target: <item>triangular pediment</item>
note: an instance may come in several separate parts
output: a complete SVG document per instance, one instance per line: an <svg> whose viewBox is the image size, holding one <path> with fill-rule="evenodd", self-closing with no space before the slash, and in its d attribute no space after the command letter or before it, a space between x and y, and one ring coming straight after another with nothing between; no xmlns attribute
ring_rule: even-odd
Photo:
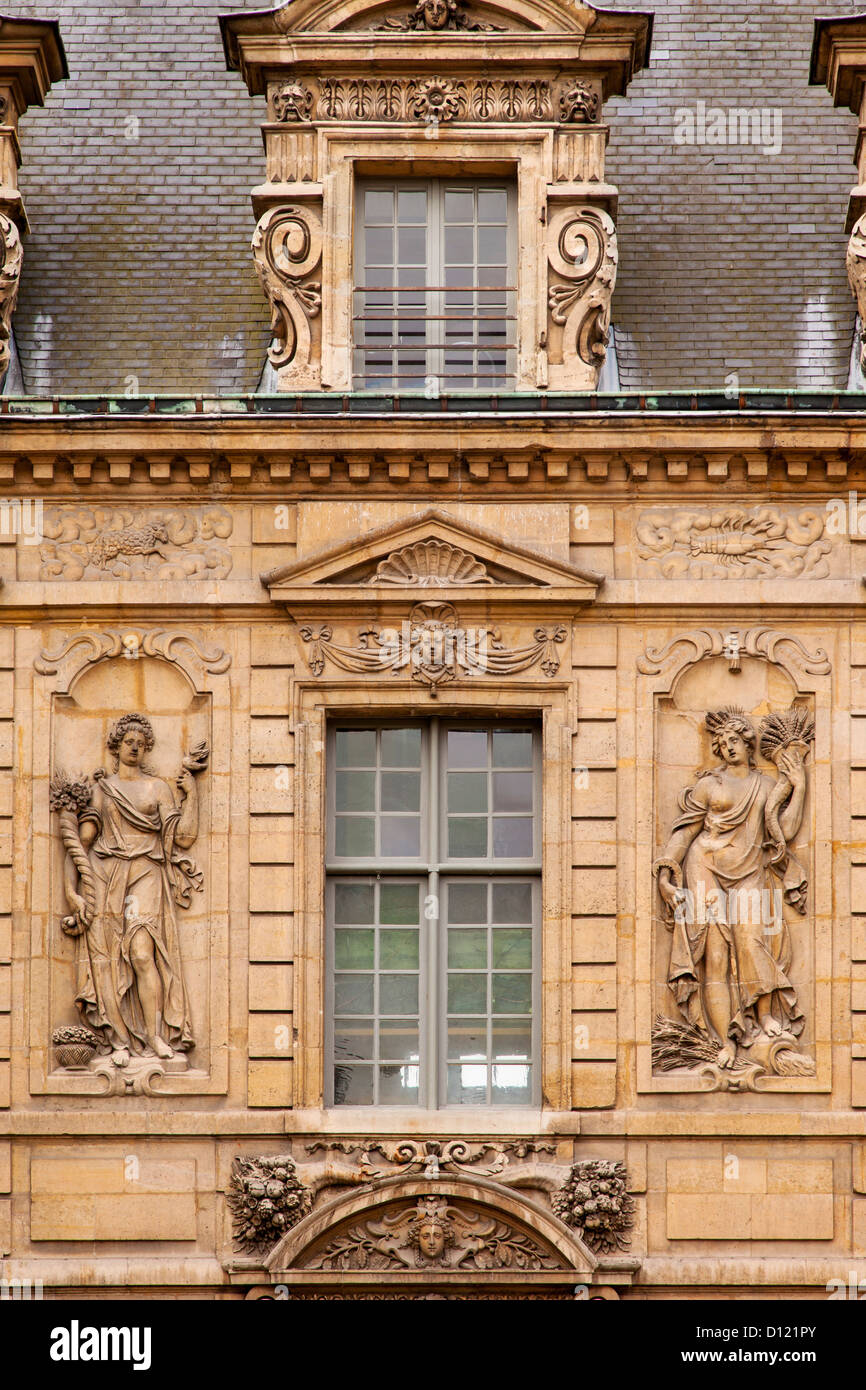
<svg viewBox="0 0 866 1390"><path fill-rule="evenodd" d="M430 598L536 602L541 606L558 599L579 606L593 602L604 577L582 570L505 541L501 536L469 525L442 511L432 510L398 521L293 565L284 566L260 576L272 598L295 604L300 600L324 602L406 599Z"/></svg>

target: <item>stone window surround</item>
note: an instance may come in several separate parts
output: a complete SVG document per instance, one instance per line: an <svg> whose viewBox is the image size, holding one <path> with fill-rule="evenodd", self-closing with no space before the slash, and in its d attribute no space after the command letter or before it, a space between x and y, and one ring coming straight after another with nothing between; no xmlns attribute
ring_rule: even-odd
<svg viewBox="0 0 866 1390"><path fill-rule="evenodd" d="M575 721L573 709L574 685L568 680L498 684L486 680L482 689L452 691L436 708L442 718L488 717L492 707L506 717L534 719L542 724L542 761L541 1068L542 1107L473 1107L469 1116L474 1133L556 1128L571 1110L569 849L558 828L570 822L571 773L569 752ZM294 1110L316 1111L316 1128L349 1133L369 1131L371 1107L324 1107L324 1002L325 994L324 840L326 811L326 724L333 716L378 720L418 717L427 712L410 681L378 685L370 680L320 681L296 683L293 700L299 803L295 819L297 878L294 1016L298 1039L295 1055ZM432 1111L400 1106L374 1108L378 1130L401 1132L409 1126L434 1133L454 1128L455 1107Z"/></svg>
<svg viewBox="0 0 866 1390"><path fill-rule="evenodd" d="M540 386L540 350L547 323L547 261L541 217L552 189L548 188L553 136L549 130L521 129L519 137L475 128L469 143L465 131L438 130L435 157L423 132L401 131L398 138L390 127L366 128L363 133L347 128L319 131L323 146L320 166L330 170L323 183L323 282L332 287L322 304L322 385L342 392L352 389L353 238L355 184L358 177L386 173L392 178L450 176L482 179L488 176L508 176L517 182L516 336L517 346L514 390L531 390Z"/></svg>

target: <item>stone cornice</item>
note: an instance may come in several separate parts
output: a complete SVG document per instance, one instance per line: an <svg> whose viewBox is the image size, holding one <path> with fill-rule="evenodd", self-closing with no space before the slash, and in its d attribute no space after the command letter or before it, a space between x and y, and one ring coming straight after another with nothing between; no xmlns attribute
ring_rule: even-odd
<svg viewBox="0 0 866 1390"><path fill-rule="evenodd" d="M206 488L242 493L271 486L282 494L352 495L359 489L422 493L434 502L453 493L551 495L586 486L616 493L667 491L670 484L776 487L823 493L866 479L866 414L842 411L692 412L510 412L506 410L470 415L438 413L346 416L189 414L181 415L8 415L0 421L0 489L74 495L107 487L137 497L152 496L155 483L161 494L184 495Z"/></svg>

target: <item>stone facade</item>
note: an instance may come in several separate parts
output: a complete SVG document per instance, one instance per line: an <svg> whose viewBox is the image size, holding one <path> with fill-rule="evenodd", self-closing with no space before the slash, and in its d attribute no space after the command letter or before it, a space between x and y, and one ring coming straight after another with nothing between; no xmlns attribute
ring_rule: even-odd
<svg viewBox="0 0 866 1390"><path fill-rule="evenodd" d="M866 1261L866 856L866 625L860 557L866 418L856 402L628 402L607 410L596 395L615 260L617 193L604 179L605 105L648 57L646 17L547 0L379 6L303 3L223 21L228 59L266 100L266 179L254 189L253 260L272 312L275 396L190 402L8 402L0 422L0 944L0 1274L72 1299L86 1291L235 1299L816 1297ZM330 947L326 920L333 723L422 726L434 717L460 727L530 725L540 738L537 1102L514 1105L339 1104L328 1071ZM516 394L385 398L350 391L351 171L403 161L424 169L506 167L519 174L519 306Z"/></svg>

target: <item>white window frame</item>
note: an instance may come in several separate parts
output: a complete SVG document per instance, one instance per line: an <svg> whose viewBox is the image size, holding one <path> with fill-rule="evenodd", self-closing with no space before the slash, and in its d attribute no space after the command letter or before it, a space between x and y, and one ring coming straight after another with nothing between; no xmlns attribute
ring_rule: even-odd
<svg viewBox="0 0 866 1390"><path fill-rule="evenodd" d="M420 1080L417 1106L385 1101L357 1107L369 1112L392 1107L408 1114L420 1110L467 1113L474 1108L520 1110L542 1104L542 930L543 852L542 779L543 731L535 719L492 719L480 716L389 719L339 717L328 722L326 746L325 971L324 1023L325 1063L325 1104L339 1113L345 1107L334 1100L334 962L335 958L333 884L338 879L360 880L383 877L420 882L419 1058ZM442 914L426 918L423 904L430 899L439 904L444 884L467 879L532 881L531 1093L529 1099L512 1104L500 1101L447 1103L447 1016L443 1006L447 996L447 925ZM533 738L533 855L527 859L447 858L447 818L443 750L449 728L493 731L513 729L531 730ZM417 858L338 857L335 853L336 732L340 729L404 728L417 727L422 729L421 778L421 855ZM489 1093L493 1062L487 1058Z"/></svg>
<svg viewBox="0 0 866 1390"><path fill-rule="evenodd" d="M353 262L355 269L352 305L352 355L353 389L360 391L396 393L412 391L434 396L446 391L491 392L517 388L519 324L517 306L518 247L518 183L512 175L500 178L454 175L431 178L386 176L357 178L354 183L354 233ZM365 354L369 349L359 339L359 313L364 303L363 291L367 289L364 205L365 192L378 189L396 192L425 190L427 197L427 260L425 284L440 287L425 291L425 305L417 315L403 315L408 319L426 319L426 342L434 344L418 355L418 371L412 379L399 370L399 347L393 346L390 381L368 387L369 373L365 374ZM494 345L444 343L447 315L444 256L445 192L500 188L506 195L506 292L504 316L506 339L504 371L487 379L478 372L487 349L494 350ZM446 352L463 347L474 353L476 373L462 381L446 370ZM476 263L473 269L476 283L483 268Z"/></svg>

